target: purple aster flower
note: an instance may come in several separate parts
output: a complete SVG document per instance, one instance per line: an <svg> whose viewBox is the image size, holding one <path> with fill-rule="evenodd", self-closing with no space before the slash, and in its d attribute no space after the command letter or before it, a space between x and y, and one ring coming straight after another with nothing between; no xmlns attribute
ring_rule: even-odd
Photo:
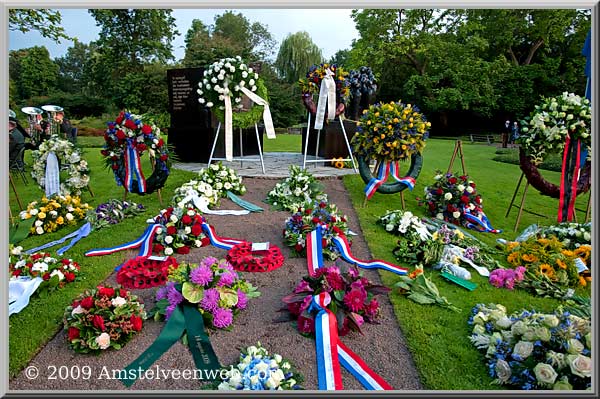
<svg viewBox="0 0 600 399"><path fill-rule="evenodd" d="M248 298L245 292L240 289L237 290L238 298L238 302L236 306L239 309L244 309L247 307L248 299Z"/></svg>
<svg viewBox="0 0 600 399"><path fill-rule="evenodd" d="M233 266L227 261L224 261L220 263L219 266L221 269L226 270L233 272L234 270Z"/></svg>
<svg viewBox="0 0 600 399"><path fill-rule="evenodd" d="M204 291L204 296L199 305L205 310L210 311L214 311L218 306L218 302L220 298L219 293L215 288L211 288Z"/></svg>
<svg viewBox="0 0 600 399"><path fill-rule="evenodd" d="M218 259L213 257L210 257L210 256L203 259L200 264L201 266L205 266L210 268L213 264L218 263Z"/></svg>
<svg viewBox="0 0 600 399"><path fill-rule="evenodd" d="M190 276L191 281L195 284L206 286L213 280L213 272L209 267L202 265L197 267L191 271Z"/></svg>
<svg viewBox="0 0 600 399"><path fill-rule="evenodd" d="M220 275L220 277L219 281L217 285L220 286L231 286L237 278L237 274L233 272L227 271Z"/></svg>
<svg viewBox="0 0 600 399"><path fill-rule="evenodd" d="M167 298L167 286L163 286L158 289L156 293L156 301L159 301L163 299Z"/></svg>
<svg viewBox="0 0 600 399"><path fill-rule="evenodd" d="M213 311L213 325L218 328L225 328L232 324L233 318L233 314L231 310L218 307Z"/></svg>
<svg viewBox="0 0 600 399"><path fill-rule="evenodd" d="M170 284L167 288L167 298L170 304L171 305L176 306L182 302L184 298L183 297L181 293L175 288L175 284Z"/></svg>
<svg viewBox="0 0 600 399"><path fill-rule="evenodd" d="M167 306L165 312L165 316L166 320L168 320L173 312L177 306L178 305L171 304Z"/></svg>

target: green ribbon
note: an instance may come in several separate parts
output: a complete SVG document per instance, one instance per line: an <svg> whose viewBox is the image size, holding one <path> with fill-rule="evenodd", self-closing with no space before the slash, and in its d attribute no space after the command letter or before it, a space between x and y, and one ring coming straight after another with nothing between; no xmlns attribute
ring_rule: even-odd
<svg viewBox="0 0 600 399"><path fill-rule="evenodd" d="M176 307L163 329L159 335L149 348L144 351L139 357L126 367L120 375L120 380L125 386L130 387L139 378L140 374L149 368L173 345L178 341L187 330L188 340L188 344L194 360L196 367L201 370L214 369L220 370L220 365L217 357L204 330L203 318L198 309L189 304L185 304Z"/></svg>
<svg viewBox="0 0 600 399"><path fill-rule="evenodd" d="M241 207L251 212L262 212L264 209L252 203L242 199L236 195L232 192L228 190L227 193L228 198Z"/></svg>
<svg viewBox="0 0 600 399"><path fill-rule="evenodd" d="M21 220L16 224L11 226L9 230L9 244L15 244L23 240L30 234L30 230L33 225L36 218L31 216L29 219Z"/></svg>

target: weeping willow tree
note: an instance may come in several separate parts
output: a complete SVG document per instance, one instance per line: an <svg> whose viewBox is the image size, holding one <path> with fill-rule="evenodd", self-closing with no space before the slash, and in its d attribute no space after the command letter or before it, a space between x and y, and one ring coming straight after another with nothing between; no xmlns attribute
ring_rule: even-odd
<svg viewBox="0 0 600 399"><path fill-rule="evenodd" d="M293 34L289 34L282 42L275 62L275 66L280 76L289 83L296 83L300 78L304 77L310 66L322 62L322 53L320 49L312 40L307 31L301 31Z"/></svg>

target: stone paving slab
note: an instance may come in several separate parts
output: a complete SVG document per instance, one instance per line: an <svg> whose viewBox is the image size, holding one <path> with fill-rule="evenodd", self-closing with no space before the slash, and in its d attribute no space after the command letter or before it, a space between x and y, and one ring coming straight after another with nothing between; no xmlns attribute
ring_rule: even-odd
<svg viewBox="0 0 600 399"><path fill-rule="evenodd" d="M295 165L302 166L303 162L303 154L299 153L281 152L270 152L262 154L265 167L265 173L263 173L259 156L236 157L232 162L222 160L223 164L234 169L241 177L263 177L284 178L289 176L289 165ZM321 162L307 163L306 168L316 177L332 177L357 173L351 168L338 169L329 165L329 162ZM207 167L207 163L174 163L172 168L196 172ZM308 155L307 160L314 160L316 157Z"/></svg>

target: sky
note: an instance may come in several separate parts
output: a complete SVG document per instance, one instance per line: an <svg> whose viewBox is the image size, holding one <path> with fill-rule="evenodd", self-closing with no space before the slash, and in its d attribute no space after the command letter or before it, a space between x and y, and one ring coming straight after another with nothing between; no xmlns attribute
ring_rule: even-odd
<svg viewBox="0 0 600 399"><path fill-rule="evenodd" d="M359 38L354 23L350 16L351 9L233 9L234 13L241 12L251 23L259 22L267 26L277 43L275 56L282 41L288 34L303 30L308 31L314 41L321 49L325 60L330 58L339 50L349 48L353 39ZM176 20L177 29L181 34L173 41L173 52L176 60L182 59L185 51L184 38L186 33L190 27L193 19L198 19L207 25L213 24L215 16L223 13L226 9L173 9L173 15ZM68 36L77 37L80 42L87 43L97 39L100 29L95 24L94 18L84 9L60 9L62 17L62 24ZM36 31L24 33L16 31L10 31L9 38L9 49L13 50L35 46L45 46L53 59L65 55L72 42L64 40L59 44L44 38Z"/></svg>

